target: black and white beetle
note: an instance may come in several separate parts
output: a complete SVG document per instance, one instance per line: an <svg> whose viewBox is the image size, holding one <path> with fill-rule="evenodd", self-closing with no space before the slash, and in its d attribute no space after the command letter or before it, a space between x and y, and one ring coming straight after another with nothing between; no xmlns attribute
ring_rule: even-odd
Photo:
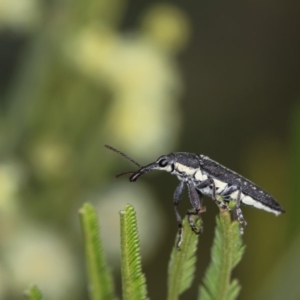
<svg viewBox="0 0 300 300"><path fill-rule="evenodd" d="M160 156L156 161L146 166L142 166L132 159L120 151L106 144L105 147L120 154L141 168L137 171L132 171L121 173L117 177L127 174L132 174L129 180L132 182L136 181L140 176L153 170L163 170L177 176L180 182L174 193L173 200L176 218L179 226L177 248L180 249L183 233L182 224L182 220L177 208L184 191L186 185L187 187L189 196L193 209L186 211L191 229L197 234L202 233L202 222L200 228L196 228L193 216L200 218L200 214L206 210L202 203L202 195L206 195L212 198L215 203L222 209L231 211L240 224L241 235L247 223L244 218L240 206L241 203L271 212L278 215L285 211L275 200L272 196L247 179L205 156L190 153L180 152L171 153L167 155ZM236 205L231 205L233 201Z"/></svg>

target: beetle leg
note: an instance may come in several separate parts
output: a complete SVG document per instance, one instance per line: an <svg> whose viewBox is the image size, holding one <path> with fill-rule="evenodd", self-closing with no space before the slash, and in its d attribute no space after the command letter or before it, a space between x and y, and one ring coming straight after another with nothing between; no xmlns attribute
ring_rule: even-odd
<svg viewBox="0 0 300 300"><path fill-rule="evenodd" d="M237 200L236 199L237 203L235 209L234 207L235 214L236 212L237 219L240 225L240 233L242 234L244 233L244 229L247 225L247 223L243 216L242 211L240 207L241 200L241 196L242 192L240 188L238 191Z"/></svg>
<svg viewBox="0 0 300 300"><path fill-rule="evenodd" d="M184 181L180 181L180 183L177 187L174 193L173 201L176 219L178 224L178 234L177 249L180 250L180 244L182 243L183 237L183 232L182 219L178 211L178 205L182 197L184 190L185 186L185 182Z"/></svg>
<svg viewBox="0 0 300 300"><path fill-rule="evenodd" d="M202 205L202 194L197 192L196 187L195 189L194 185L190 182L187 183L188 188L190 201L194 209L192 210L188 210L187 213L189 223L191 228L194 232L194 233L199 234L203 232L203 225L202 221L200 217L200 213L205 212L206 208ZM200 219L200 225L199 230L196 226L194 221L193 216L195 216Z"/></svg>
<svg viewBox="0 0 300 300"><path fill-rule="evenodd" d="M232 185L226 189L221 195L223 197L230 197L230 196L233 192L238 191L237 197L236 200L236 205L234 209L232 211L233 217L239 222L240 226L240 233L242 234L244 233L244 229L247 225L247 223L243 216L242 211L240 207L241 201L242 190L239 186L235 185Z"/></svg>

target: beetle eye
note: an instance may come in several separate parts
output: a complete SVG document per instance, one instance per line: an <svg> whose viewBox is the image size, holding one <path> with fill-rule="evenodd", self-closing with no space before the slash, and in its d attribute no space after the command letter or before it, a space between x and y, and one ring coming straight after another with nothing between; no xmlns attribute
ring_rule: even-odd
<svg viewBox="0 0 300 300"><path fill-rule="evenodd" d="M169 164L168 163L167 159L161 159L158 163L160 167L165 167Z"/></svg>

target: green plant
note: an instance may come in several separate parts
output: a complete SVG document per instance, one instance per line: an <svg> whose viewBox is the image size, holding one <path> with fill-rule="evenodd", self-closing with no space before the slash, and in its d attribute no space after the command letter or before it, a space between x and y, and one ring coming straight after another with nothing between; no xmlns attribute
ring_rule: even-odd
<svg viewBox="0 0 300 300"><path fill-rule="evenodd" d="M104 299L110 300L111 299L116 299L113 288L113 282L111 274L109 269L106 263L104 255L101 241L99 235L99 230L97 218L94 208L89 204L85 203L79 211L84 239L86 258L87 271L89 280L89 291L91 300Z"/></svg>
<svg viewBox="0 0 300 300"><path fill-rule="evenodd" d="M42 294L38 287L34 285L30 287L25 293L26 299L29 300L41 300L43 299Z"/></svg>
<svg viewBox="0 0 300 300"><path fill-rule="evenodd" d="M231 274L232 270L240 260L242 256L244 248L240 236L238 223L231 221L229 212L222 210L217 218L217 225L215 233L215 237L212 249L212 257L211 262L204 279L204 285L200 286L199 300L233 300L237 298L240 288L237 280L231 281ZM89 291L91 300L99 300L116 299L112 277L109 267L107 266L99 233L99 229L97 217L94 209L91 204L85 203L79 212L80 214L85 247L87 270L89 282ZM121 258L123 294L121 299L128 300L138 300L147 299L147 295L146 278L142 271L141 258L136 218L136 214L133 206L129 204L120 212L121 226ZM181 247L181 252L174 247L171 254L168 272L168 300L174 300L179 299L179 296L190 287L194 279L197 247L199 236L195 235L190 229L186 218L183 223L184 237ZM42 299L41 293L36 287L32 287L27 294L27 300L37 300Z"/></svg>
<svg viewBox="0 0 300 300"><path fill-rule="evenodd" d="M231 280L231 272L241 259L244 251L244 247L241 240L239 230L239 226L237 222L232 222L228 212L222 211L217 219L217 224L214 241L211 253L211 262L204 278L204 284L200 288L200 293L199 300L210 300L214 299L223 300L232 300L236 299L240 290L240 287L237 280Z"/></svg>

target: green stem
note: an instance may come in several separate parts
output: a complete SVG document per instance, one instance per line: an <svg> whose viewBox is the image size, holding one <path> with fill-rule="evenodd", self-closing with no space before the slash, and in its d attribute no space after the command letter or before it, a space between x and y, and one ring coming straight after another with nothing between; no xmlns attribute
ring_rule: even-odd
<svg viewBox="0 0 300 300"><path fill-rule="evenodd" d="M181 294L191 286L194 276L196 265L196 253L198 241L199 236L194 233L191 229L185 217L183 224L183 241L179 252L176 247L174 247L171 255L171 259L169 264L168 275L169 273L168 282L168 293L167 300L177 300ZM177 244L177 237L175 242Z"/></svg>
<svg viewBox="0 0 300 300"><path fill-rule="evenodd" d="M232 241L233 241L232 236L236 230L236 226L232 226L230 217L229 213L221 212L220 217L220 225L223 231L223 241L222 245L223 247L222 252L220 269L221 271L219 279L219 284L217 285L218 289L218 299L223 300L227 300L227 295L229 290L231 274L232 270L233 262L233 253L234 249Z"/></svg>
<svg viewBox="0 0 300 300"><path fill-rule="evenodd" d="M141 258L138 234L137 227L136 214L134 209L132 205L127 204L124 210L120 212L121 228L121 240L122 276L122 280L123 300L138 300L147 299L147 293L146 280L144 274L142 273Z"/></svg>
<svg viewBox="0 0 300 300"><path fill-rule="evenodd" d="M116 299L115 294L114 296L113 282L110 270L107 265L105 259L102 245L99 234L99 230L97 217L94 209L91 204L85 203L79 212L80 214L82 228L84 239L86 257L86 261L89 280L89 292L91 300L112 300Z"/></svg>
<svg viewBox="0 0 300 300"><path fill-rule="evenodd" d="M240 290L240 287L236 279L231 281L231 272L240 260L243 254L244 250L241 239L239 229L239 225L237 221L232 222L229 211L221 211L219 216L217 218L217 225L212 250L212 259L204 279L204 286L200 286L200 295L199 300L232 300L236 299Z"/></svg>

